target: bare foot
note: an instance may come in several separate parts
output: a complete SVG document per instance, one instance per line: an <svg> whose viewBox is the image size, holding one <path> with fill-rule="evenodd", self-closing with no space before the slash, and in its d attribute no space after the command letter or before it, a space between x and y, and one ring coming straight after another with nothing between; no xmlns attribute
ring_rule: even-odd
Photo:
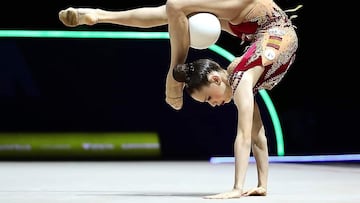
<svg viewBox="0 0 360 203"><path fill-rule="evenodd" d="M165 101L173 108L177 110L179 110L182 108L183 104L183 93L184 83L182 83L178 82L173 79L169 79L173 76L169 77L167 77L166 84L166 97Z"/></svg>
<svg viewBox="0 0 360 203"><path fill-rule="evenodd" d="M77 9L70 7L66 9L59 12L59 18L61 22L65 25L69 27L74 27L80 25L93 25L97 23L98 19L96 13L96 9L84 8L79 8Z"/></svg>

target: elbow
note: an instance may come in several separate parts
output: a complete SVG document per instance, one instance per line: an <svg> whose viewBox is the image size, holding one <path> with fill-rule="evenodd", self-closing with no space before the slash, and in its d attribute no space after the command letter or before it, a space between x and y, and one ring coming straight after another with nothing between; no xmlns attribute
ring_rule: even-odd
<svg viewBox="0 0 360 203"><path fill-rule="evenodd" d="M247 133L238 133L235 140L235 145L243 147L250 147L251 145L251 134L249 133L245 134Z"/></svg>

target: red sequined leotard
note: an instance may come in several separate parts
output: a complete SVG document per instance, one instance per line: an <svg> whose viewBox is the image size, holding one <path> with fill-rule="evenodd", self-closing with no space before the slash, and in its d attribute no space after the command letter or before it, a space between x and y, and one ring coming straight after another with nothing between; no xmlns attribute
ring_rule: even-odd
<svg viewBox="0 0 360 203"><path fill-rule="evenodd" d="M248 13L243 23L237 25L229 24L234 34L243 40L252 42L250 46L246 48L241 60L239 63L230 74L229 80L233 90L235 91L244 72L249 69L256 66L261 65L265 68L264 72L253 89L255 93L262 89L272 89L283 77L294 60L296 51L298 46L298 39L294 27L285 12L278 7L272 0L263 0L257 2L256 6Z"/></svg>

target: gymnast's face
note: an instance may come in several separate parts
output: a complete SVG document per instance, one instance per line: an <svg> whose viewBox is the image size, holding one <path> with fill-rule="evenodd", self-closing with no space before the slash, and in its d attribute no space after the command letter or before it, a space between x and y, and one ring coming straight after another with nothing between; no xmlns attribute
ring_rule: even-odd
<svg viewBox="0 0 360 203"><path fill-rule="evenodd" d="M220 106L230 102L232 98L232 94L231 89L227 82L226 77L224 77L218 72L213 72L208 75L208 80L210 81L210 85L209 85L202 87L200 91L196 91L190 96L197 101L202 102L206 102L210 104L210 105L214 107L216 106Z"/></svg>

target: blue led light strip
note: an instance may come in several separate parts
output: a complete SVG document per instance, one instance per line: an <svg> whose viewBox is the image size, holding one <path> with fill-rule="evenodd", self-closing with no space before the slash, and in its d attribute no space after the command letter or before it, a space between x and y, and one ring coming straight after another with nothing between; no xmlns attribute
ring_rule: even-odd
<svg viewBox="0 0 360 203"><path fill-rule="evenodd" d="M269 158L269 162L274 163L286 163L297 162L295 163L301 162L305 163L310 162L359 162L360 160L360 154L343 154L338 155L318 155L296 156L270 156ZM235 163L233 162L235 161L234 157L213 157L210 159L210 163L217 164ZM250 161L251 163L255 163L255 161L254 157L250 157Z"/></svg>

